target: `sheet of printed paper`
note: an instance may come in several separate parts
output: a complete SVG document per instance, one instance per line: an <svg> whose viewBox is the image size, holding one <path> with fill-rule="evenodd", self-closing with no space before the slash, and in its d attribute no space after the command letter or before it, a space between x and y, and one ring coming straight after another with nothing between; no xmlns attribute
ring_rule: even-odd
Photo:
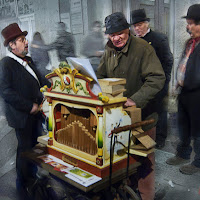
<svg viewBox="0 0 200 200"><path fill-rule="evenodd" d="M95 175L81 169L76 167L72 168L74 169L67 169L67 173L68 172L65 176L86 187L87 187L101 180L102 178L99 177Z"/></svg>
<svg viewBox="0 0 200 200"><path fill-rule="evenodd" d="M95 175L83 170L79 168L69 164L49 154L44 154L46 155L38 156L38 158L42 160L46 163L54 167L55 169L64 173L66 173L66 175L65 176L70 179L86 187L95 183L101 180L101 178Z"/></svg>
<svg viewBox="0 0 200 200"><path fill-rule="evenodd" d="M74 166L69 164L65 162L60 159L56 158L56 157L49 154L44 154L46 155L39 156L37 157L43 160L44 162L49 164L53 166L53 167L57 167L55 166L59 167L59 164L65 166L69 168L73 168Z"/></svg>
<svg viewBox="0 0 200 200"><path fill-rule="evenodd" d="M72 68L73 70L73 67L77 69L79 72L80 73L89 77L93 79L94 81L94 83L91 89L94 94L97 95L101 92L102 92L101 88L95 73L90 63L89 59L82 58L68 57L67 56L67 60L69 64Z"/></svg>

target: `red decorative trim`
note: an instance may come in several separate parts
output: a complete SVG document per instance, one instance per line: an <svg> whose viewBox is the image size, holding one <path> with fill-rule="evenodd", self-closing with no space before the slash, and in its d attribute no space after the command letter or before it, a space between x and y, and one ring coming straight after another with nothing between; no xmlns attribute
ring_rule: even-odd
<svg viewBox="0 0 200 200"><path fill-rule="evenodd" d="M47 97L47 103L48 101L51 105L52 103L52 98L51 97Z"/></svg>
<svg viewBox="0 0 200 200"><path fill-rule="evenodd" d="M79 78L86 81L86 87L88 91L90 96L91 96L92 99L98 100L98 96L94 94L91 90L90 85L91 81L86 77L80 75L76 75L73 77L78 78ZM53 86L53 81L49 78L57 77L59 76L55 73L53 74L51 74L45 77L48 79L50 79L51 83L51 87L49 88L47 88L47 92L50 92L51 91ZM72 95L71 93L71 96L78 96L88 98L90 97L87 97L73 94L75 95ZM62 93L62 94L69 95L69 94ZM58 92L54 92L60 94L61 92L60 93Z"/></svg>
<svg viewBox="0 0 200 200"><path fill-rule="evenodd" d="M49 75L47 75L46 78L49 79L53 77L54 77L58 76L57 77L59 76L55 73Z"/></svg>
<svg viewBox="0 0 200 200"><path fill-rule="evenodd" d="M51 145L52 147L53 143L53 139L48 139L48 145Z"/></svg>
<svg viewBox="0 0 200 200"><path fill-rule="evenodd" d="M90 95L93 99L98 99L98 96L93 93L90 87L90 85L87 81L86 83L86 87Z"/></svg>
<svg viewBox="0 0 200 200"><path fill-rule="evenodd" d="M77 74L73 77L77 78L81 78L79 79L85 80L85 81L90 83L91 82L88 78L83 75L79 75Z"/></svg>
<svg viewBox="0 0 200 200"><path fill-rule="evenodd" d="M103 107L101 106L96 106L97 115L98 114L103 114Z"/></svg>
<svg viewBox="0 0 200 200"><path fill-rule="evenodd" d="M47 92L50 92L52 90L53 84L53 82L50 78L51 86L50 88L47 88Z"/></svg>
<svg viewBox="0 0 200 200"><path fill-rule="evenodd" d="M100 166L103 166L103 161L102 157L98 157L97 159L96 157L96 164Z"/></svg>

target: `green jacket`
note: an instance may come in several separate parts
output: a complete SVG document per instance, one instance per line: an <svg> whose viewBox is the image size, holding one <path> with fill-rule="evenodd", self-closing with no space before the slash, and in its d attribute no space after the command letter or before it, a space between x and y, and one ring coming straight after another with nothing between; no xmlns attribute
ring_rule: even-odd
<svg viewBox="0 0 200 200"><path fill-rule="evenodd" d="M120 51L116 51L116 50L109 39L108 43L106 45L104 54L101 59L100 64L98 68L97 75L98 78L126 78L126 91L124 94L127 98L131 98L135 102L137 107L141 108L147 113L143 113L143 119L147 117L155 111L151 109L151 101L154 101L155 95L163 88L165 81L165 75L159 60L156 55L154 50L147 42L140 38L130 35L129 39L125 47Z"/></svg>

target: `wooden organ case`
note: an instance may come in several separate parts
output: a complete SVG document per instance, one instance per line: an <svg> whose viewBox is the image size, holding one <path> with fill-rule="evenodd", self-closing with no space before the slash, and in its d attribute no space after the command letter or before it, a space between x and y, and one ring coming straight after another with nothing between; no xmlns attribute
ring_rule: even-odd
<svg viewBox="0 0 200 200"><path fill-rule="evenodd" d="M123 104L128 100L124 97L116 98L109 98L101 94L103 93L95 94L92 90L94 80L91 78L79 73L76 69L71 70L70 66L66 64L62 65L61 65L51 73L46 76L52 83L51 88L44 87L42 90L49 103L49 138L47 147L48 153L57 157L68 163L83 169L96 175L103 178L109 175L110 155L110 133L115 127L129 125L133 122L127 112L123 108ZM115 147L113 162L113 171L121 170L122 168L126 168L127 160L127 154L122 155L118 155L118 151L128 145L128 139L129 131L118 133L117 139L124 145L116 144ZM137 115L136 113L135 121L140 121L141 119L140 109L135 108ZM130 158L130 164L136 162L131 156Z"/></svg>

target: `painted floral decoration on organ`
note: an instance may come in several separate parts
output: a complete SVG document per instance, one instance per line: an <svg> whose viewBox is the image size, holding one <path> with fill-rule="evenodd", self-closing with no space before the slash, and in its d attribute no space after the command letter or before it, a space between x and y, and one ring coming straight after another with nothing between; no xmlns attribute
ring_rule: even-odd
<svg viewBox="0 0 200 200"><path fill-rule="evenodd" d="M67 62L64 61L59 64L59 68L54 69L54 73L55 73L60 77L61 83L60 88L62 91L66 88L70 89L74 89L73 90L75 94L79 91L78 90L76 86L74 78L77 73L78 75L78 71L79 70L75 69L72 70L70 66Z"/></svg>

